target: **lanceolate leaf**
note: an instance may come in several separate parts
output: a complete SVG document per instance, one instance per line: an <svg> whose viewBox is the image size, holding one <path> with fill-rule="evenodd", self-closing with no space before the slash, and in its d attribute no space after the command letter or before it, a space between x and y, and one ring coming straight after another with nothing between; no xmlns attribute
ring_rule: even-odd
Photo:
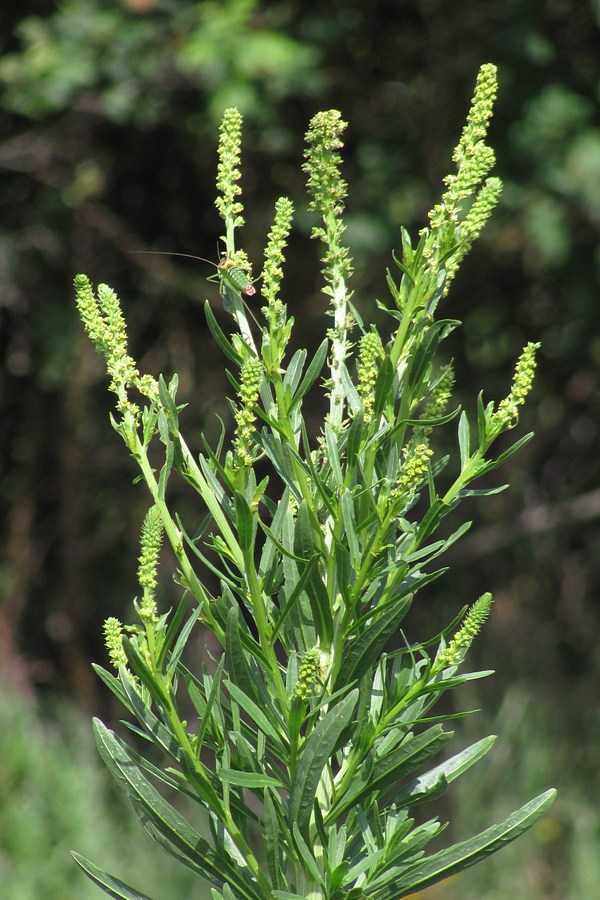
<svg viewBox="0 0 600 900"><path fill-rule="evenodd" d="M254 721L263 732L273 743L274 747L278 748L284 757L287 755L285 751L279 734L273 722L275 721L275 713L272 707L265 711L255 703L235 684L230 681L226 680L225 684L232 697L240 706Z"/></svg>
<svg viewBox="0 0 600 900"><path fill-rule="evenodd" d="M381 364L376 381L374 393L374 411L376 415L380 415L389 399L389 394L393 383L394 375L394 368L390 356L386 354Z"/></svg>
<svg viewBox="0 0 600 900"><path fill-rule="evenodd" d="M333 822L338 816L370 794L378 793L385 790L413 771L441 750L453 734L449 732L444 732L441 726L434 726L423 733L409 738L394 752L382 754L381 758L370 765L366 765L359 771L346 792L338 798L326 819L327 822Z"/></svg>
<svg viewBox="0 0 600 900"><path fill-rule="evenodd" d="M231 360L238 365L240 364L240 356L234 349L230 341L225 336L217 322L217 321L207 300L204 307L206 317L209 328L216 342L226 356Z"/></svg>
<svg viewBox="0 0 600 900"><path fill-rule="evenodd" d="M349 723L358 697L358 690L354 689L325 715L306 740L303 746L297 769L293 776L289 805L289 821L296 824L303 834L308 825L317 788L323 769L328 762L343 731Z"/></svg>
<svg viewBox="0 0 600 900"><path fill-rule="evenodd" d="M338 690L345 684L349 684L355 681L359 681L368 669L376 664L380 655L391 636L396 633L400 623L410 607L411 597L403 597L398 603L391 606L387 611L376 618L373 624L366 627L364 632L352 643L348 652L343 660L341 668L336 680L334 690Z"/></svg>
<svg viewBox="0 0 600 900"><path fill-rule="evenodd" d="M231 679L237 685L256 702L261 702L258 682L256 672L252 672L250 663L247 659L240 636L241 627L239 610L237 606L232 606L229 611L227 619L226 638L226 654L228 670Z"/></svg>
<svg viewBox="0 0 600 900"><path fill-rule="evenodd" d="M120 900L152 900L149 896L138 891L130 887L115 877L105 872L98 868L78 853L71 851L71 854L76 862L90 879L108 895L114 898L120 898Z"/></svg>
<svg viewBox="0 0 600 900"><path fill-rule="evenodd" d="M551 789L532 800L510 815L503 823L491 827L477 835L421 861L413 866L401 877L395 880L387 893L377 895L394 900L423 889L455 874L487 857L518 837L541 817L553 802L556 794L555 790Z"/></svg>
<svg viewBox="0 0 600 900"><path fill-rule="evenodd" d="M319 376L326 359L328 344L328 340L324 339L318 348L293 398L292 404L297 404L310 389Z"/></svg>
<svg viewBox="0 0 600 900"><path fill-rule="evenodd" d="M221 887L227 881L236 887L242 897L257 900L261 897L222 856L218 856L205 839L157 792L143 775L129 754L125 744L121 741L98 720L94 720L94 729L99 752L108 768L131 800L135 811L146 830L164 849L191 869ZM216 795L213 800L213 807L220 805Z"/></svg>
<svg viewBox="0 0 600 900"><path fill-rule="evenodd" d="M460 753L450 758L423 775L416 778L402 788L392 798L395 805L408 807L432 798L432 791L436 790L436 796L440 796L436 788L441 782L444 788L454 780L465 772L488 752L496 740L496 736L490 736L479 741Z"/></svg>

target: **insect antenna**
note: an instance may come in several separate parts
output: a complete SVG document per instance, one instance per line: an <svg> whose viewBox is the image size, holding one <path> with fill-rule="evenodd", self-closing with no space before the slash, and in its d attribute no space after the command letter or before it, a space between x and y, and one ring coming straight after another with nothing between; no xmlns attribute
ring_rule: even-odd
<svg viewBox="0 0 600 900"><path fill-rule="evenodd" d="M166 251L135 250L134 250L130 251L132 254L157 255L184 257L206 262L217 269L218 267L213 261L206 258L191 254L178 252Z"/></svg>

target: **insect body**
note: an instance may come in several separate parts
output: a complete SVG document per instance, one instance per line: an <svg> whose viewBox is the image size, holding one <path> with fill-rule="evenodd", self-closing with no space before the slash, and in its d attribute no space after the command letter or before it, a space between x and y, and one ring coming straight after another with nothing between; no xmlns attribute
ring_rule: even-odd
<svg viewBox="0 0 600 900"><path fill-rule="evenodd" d="M219 284L221 294L226 312L233 313L235 305L235 296L251 297L257 293L250 276L250 266L235 260L223 253L219 263L215 263L203 257L183 253L155 251L132 251L134 252L183 257L204 261L215 267L216 273L207 279Z"/></svg>
<svg viewBox="0 0 600 900"><path fill-rule="evenodd" d="M217 266L217 275L222 285L232 288L236 292L243 294L248 297L255 295L256 290L249 278L248 272L243 268L235 263L231 258L224 256L221 261Z"/></svg>

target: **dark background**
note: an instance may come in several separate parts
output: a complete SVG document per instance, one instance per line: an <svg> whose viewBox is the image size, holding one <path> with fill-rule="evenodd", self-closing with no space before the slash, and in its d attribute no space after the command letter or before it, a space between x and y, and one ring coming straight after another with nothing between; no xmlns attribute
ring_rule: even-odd
<svg viewBox="0 0 600 900"><path fill-rule="evenodd" d="M302 172L303 135L314 112L335 106L348 119L344 175L349 184L347 234L355 261L354 300L366 319L378 317L373 299L386 297L385 272L403 224L415 235L438 198L465 118L478 67L489 60L499 67L500 92L490 138L505 187L501 204L458 276L448 298L448 314L465 322L446 348L456 363L458 399L471 411L480 387L488 400L506 395L515 358L528 340L542 341L539 375L518 431L536 430L536 438L499 474L512 488L466 511L476 526L451 553L452 572L422 600L418 618L430 634L486 589L495 593L493 616L473 651L473 663L497 673L461 699L485 710L458 727L471 739L496 730L503 746L443 810L463 837L549 785L559 786L561 798L516 859L502 854L474 881L439 889L438 897L507 896L514 882L534 897L583 898L600 880L597 867L600 728L599 582L600 246L600 6L586 0L491 0L329 3L165 0L69 0L55 4L5 1L0 12L0 301L1 405L0 672L15 705L41 700L45 720L58 699L88 714L110 714L104 690L91 671L90 660L104 660L100 626L107 615L131 616L139 529L147 501L127 452L107 421L111 405L102 364L82 332L72 300L71 279L80 271L115 288L123 300L132 348L143 372L179 372L189 444L216 431L215 413L228 417L223 361L207 333L200 303L217 292L204 281L211 270L204 262L131 254L142 249L172 250L216 259L220 223L214 206L217 130L223 109L234 104L245 114L243 177L246 223L243 242L258 270L275 199L282 194L292 197L298 209L284 289L296 322L296 340L315 345L326 326ZM165 578L165 606L177 596Z"/></svg>

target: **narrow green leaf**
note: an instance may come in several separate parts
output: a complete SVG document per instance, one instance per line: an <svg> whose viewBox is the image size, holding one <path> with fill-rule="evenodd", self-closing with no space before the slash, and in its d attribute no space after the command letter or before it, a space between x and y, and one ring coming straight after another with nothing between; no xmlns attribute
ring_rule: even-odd
<svg viewBox="0 0 600 900"><path fill-rule="evenodd" d="M264 811L264 834L266 855L272 884L276 888L280 886L281 882L281 843L280 824L275 807L273 798L270 791L266 790L263 797Z"/></svg>
<svg viewBox="0 0 600 900"><path fill-rule="evenodd" d="M364 417L362 411L359 411L352 421L345 435L346 440L345 447L349 467L354 465L360 446L364 430Z"/></svg>
<svg viewBox="0 0 600 900"><path fill-rule="evenodd" d="M444 732L441 726L437 725L420 734L411 737L404 741L400 747L391 753L382 753L380 758L372 764L372 757L362 766L346 792L337 797L326 819L328 825L350 808L361 802L364 798L385 790L413 771L440 751L452 736L452 732Z"/></svg>
<svg viewBox="0 0 600 900"><path fill-rule="evenodd" d="M316 791L323 769L329 760L342 733L351 720L358 696L358 691L355 687L349 694L327 713L310 734L303 744L298 765L293 777L289 803L289 822L297 824L301 832L305 832L309 823Z"/></svg>
<svg viewBox="0 0 600 900"><path fill-rule="evenodd" d="M138 891L125 884L117 878L103 871L79 854L71 850L71 855L90 880L102 889L104 893L114 898L120 898L120 900L152 900L149 896Z"/></svg>
<svg viewBox="0 0 600 900"><path fill-rule="evenodd" d="M168 706L168 698L160 681L158 676L155 675L142 657L137 647L129 637L123 637L123 648L126 654L128 662L134 674L138 676L144 685L150 692L155 701L163 707Z"/></svg>
<svg viewBox="0 0 600 900"><path fill-rule="evenodd" d="M342 485L344 480L342 471L339 451L335 434L329 424L325 423L325 436L327 451L327 461L331 469L335 486L339 489Z"/></svg>
<svg viewBox="0 0 600 900"><path fill-rule="evenodd" d="M178 433L178 409L169 388L175 391L177 386L176 377L175 375L171 383L168 388L161 374L158 381L159 393L159 397L164 411L166 415L170 433L173 437L177 437Z"/></svg>
<svg viewBox="0 0 600 900"><path fill-rule="evenodd" d="M487 425L485 409L483 401L483 392L480 391L477 398L477 416L478 438L478 445L481 450L485 445L487 429Z"/></svg>
<svg viewBox="0 0 600 900"><path fill-rule="evenodd" d="M117 698L130 713L134 715L133 709L129 703L125 690L120 680L102 667L92 662L92 668L98 676Z"/></svg>
<svg viewBox="0 0 600 900"><path fill-rule="evenodd" d="M182 655L188 643L188 639L195 626L198 625L199 617L198 612L196 609L180 631L172 651L169 657L166 670L168 680L172 681L175 672L178 667Z"/></svg>
<svg viewBox="0 0 600 900"><path fill-rule="evenodd" d="M314 555L316 549L314 537L314 531L310 516L310 514L306 500L303 498L299 505L295 522L294 539L294 552L299 559L308 560Z"/></svg>
<svg viewBox="0 0 600 900"><path fill-rule="evenodd" d="M403 786L401 790L393 795L393 803L400 807L408 807L429 799L437 785L443 782L444 788L465 772L488 752L494 744L496 737L492 735L481 740L422 775Z"/></svg>
<svg viewBox="0 0 600 900"><path fill-rule="evenodd" d="M441 881L486 858L518 837L541 817L553 802L556 795L555 789L550 789L529 802L513 813L501 824L493 826L469 839L444 850L416 864L394 882L394 897L400 898Z"/></svg>
<svg viewBox="0 0 600 900"><path fill-rule="evenodd" d="M348 548L350 552L350 559L353 565L356 569L360 564L360 549L357 534L357 528L354 510L354 502L351 492L346 488L341 497L341 503L345 534L348 542Z"/></svg>
<svg viewBox="0 0 600 900"><path fill-rule="evenodd" d="M272 740L279 749L283 752L283 746L281 738L273 723L273 718L276 714L273 708L269 708L269 716L243 691L238 686L229 680L225 680L225 684L231 696L240 706L253 720L264 733L268 737Z"/></svg>
<svg viewBox="0 0 600 900"><path fill-rule="evenodd" d="M234 497L235 501L236 527L239 546L244 551L248 551L252 546L254 538L255 528L254 517L245 496L236 490Z"/></svg>
<svg viewBox="0 0 600 900"><path fill-rule="evenodd" d="M155 743L163 748L168 755L177 760L179 756L180 747L175 737L159 720L145 703L137 692L133 684L127 680L127 676L124 671L123 683L128 699L128 703L145 732L152 738Z"/></svg>
<svg viewBox="0 0 600 900"><path fill-rule="evenodd" d="M319 885L323 888L325 887L324 881L318 867L315 859L303 837L297 822L293 821L292 828L295 843L298 849L300 855L305 865L306 870Z"/></svg>
<svg viewBox="0 0 600 900"><path fill-rule="evenodd" d="M397 632L400 623L410 608L411 602L411 596L406 596L386 610L374 615L375 621L366 627L364 631L350 646L337 677L334 690L338 690L345 684L349 684L355 681L359 681L371 666L375 665L388 640Z"/></svg>
<svg viewBox="0 0 600 900"><path fill-rule="evenodd" d="M205 735L211 719L212 709L220 694L221 679L225 660L225 654L223 654L218 664L212 679L210 690L200 723L196 741L196 749L197 755L199 758ZM188 688L192 701L194 700L192 690L193 682L190 680ZM200 693L198 688L194 689Z"/></svg>
<svg viewBox="0 0 600 900"><path fill-rule="evenodd" d="M378 373L374 391L374 412L376 416L380 415L383 411L389 398L390 391L392 387L394 379L394 368L389 354L386 354L382 362Z"/></svg>
<svg viewBox="0 0 600 900"><path fill-rule="evenodd" d="M318 564L318 557L314 556L302 569L299 579L296 581L293 589L286 600L284 607L278 616L271 635L271 642L274 642L277 635L285 620L296 604L300 596L304 591L307 583L313 576Z"/></svg>
<svg viewBox="0 0 600 900"><path fill-rule="evenodd" d="M292 406L298 403L310 389L319 376L321 372L326 359L328 344L328 340L324 339L319 346L307 369L305 374L292 400Z"/></svg>
<svg viewBox="0 0 600 900"><path fill-rule="evenodd" d="M239 365L241 361L239 354L234 349L231 343L226 337L219 326L207 299L204 305L204 309L207 322L210 331L217 344L226 356L235 363Z"/></svg>
<svg viewBox="0 0 600 900"><path fill-rule="evenodd" d="M178 633L186 611L188 607L189 599L185 594L181 599L179 604L175 613L170 619L169 624L164 639L160 648L160 652L157 661L158 668L161 668L165 658L175 638ZM197 611L194 615L197 617Z"/></svg>
<svg viewBox="0 0 600 900"><path fill-rule="evenodd" d="M505 484L496 487L483 489L470 489L466 488L461 490L456 494L459 499L464 499L472 497L482 497L491 496L502 492L508 488L509 484Z"/></svg>
<svg viewBox="0 0 600 900"><path fill-rule="evenodd" d="M282 890L274 890L272 893L274 900L306 900L306 896L297 894Z"/></svg>
<svg viewBox="0 0 600 900"><path fill-rule="evenodd" d="M310 573L306 580L305 591L309 599L313 621L322 649L327 650L331 647L333 636L333 621L329 596L321 574L318 563L310 568ZM303 569L303 563L298 567ZM306 566L310 566L310 559Z"/></svg>
<svg viewBox="0 0 600 900"><path fill-rule="evenodd" d="M125 744L99 721L94 719L94 731L99 752L105 763L119 784L129 797L143 826L160 846L191 869L220 887L227 881L236 886L243 898L261 898L259 894L247 884L225 858L215 853L208 843L153 787L143 775L132 759ZM212 787L207 793L207 801L214 809L218 809L220 802Z"/></svg>
<svg viewBox="0 0 600 900"><path fill-rule="evenodd" d="M458 436L460 452L461 468L463 470L470 455L470 428L467 416L465 411L463 411L460 416L458 428Z"/></svg>
<svg viewBox="0 0 600 900"><path fill-rule="evenodd" d="M496 459L488 462L486 466L486 471L490 471L495 469L502 465L532 439L534 435L532 431L517 441Z"/></svg>
<svg viewBox="0 0 600 900"><path fill-rule="evenodd" d="M303 370L307 355L306 349L298 349L293 355L288 365L283 381L283 385L293 394L297 387Z"/></svg>
<svg viewBox="0 0 600 900"><path fill-rule="evenodd" d="M283 783L279 780L267 775L259 773L242 771L222 768L217 772L220 779L233 785L254 790L258 789L271 788L280 789L284 787Z"/></svg>
<svg viewBox="0 0 600 900"><path fill-rule="evenodd" d="M240 634L241 628L239 610L238 606L232 606L229 610L227 618L226 635L226 655L229 678L237 685L254 701L258 703L262 703L262 698L258 689L258 682L257 673L251 670L250 661L246 659Z"/></svg>

